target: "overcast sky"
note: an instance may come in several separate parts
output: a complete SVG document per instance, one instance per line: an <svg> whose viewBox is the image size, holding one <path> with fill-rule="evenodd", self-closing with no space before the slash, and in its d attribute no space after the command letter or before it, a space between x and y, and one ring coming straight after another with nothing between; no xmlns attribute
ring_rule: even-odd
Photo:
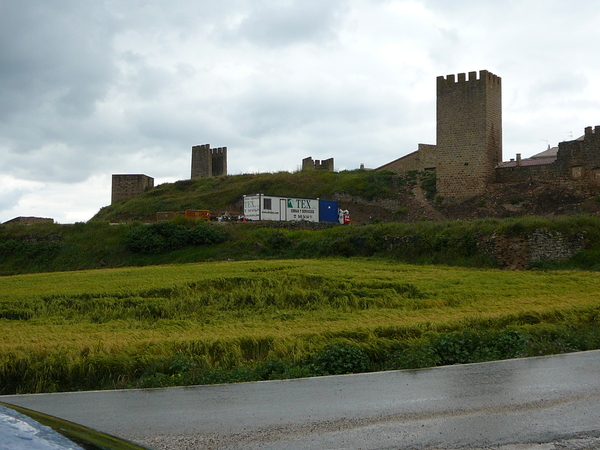
<svg viewBox="0 0 600 450"><path fill-rule="evenodd" d="M298 170L304 157L335 158L336 170L377 167L417 149L417 143L435 144L435 93L437 76L486 69L502 77L504 160L514 158L517 152L526 157L582 135L585 127L600 124L600 61L596 49L600 42L600 2L591 0L179 0L0 0L0 223L17 216L53 217L59 223L86 221L110 201L111 173L141 173L154 177L156 184L190 178L191 146L208 143L213 147L227 146L229 174Z"/></svg>

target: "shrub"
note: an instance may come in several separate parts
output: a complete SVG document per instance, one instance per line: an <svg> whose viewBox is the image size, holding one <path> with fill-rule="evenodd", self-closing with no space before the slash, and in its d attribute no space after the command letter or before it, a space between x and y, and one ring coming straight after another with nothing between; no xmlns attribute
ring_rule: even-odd
<svg viewBox="0 0 600 450"><path fill-rule="evenodd" d="M196 245L211 244L217 244L223 242L227 239L227 235L224 231L213 226L205 225L197 225L188 231L189 243Z"/></svg>
<svg viewBox="0 0 600 450"><path fill-rule="evenodd" d="M439 359L440 364L444 365L453 364L460 364L505 359L523 356L526 350L527 340L523 334L516 330L507 329L499 331L473 331L469 330L447 334L439 338L432 343L434 349Z"/></svg>
<svg viewBox="0 0 600 450"><path fill-rule="evenodd" d="M271 249L276 251L280 251L288 248L292 246L293 242L289 235L280 230L274 230L268 234L265 240L266 245Z"/></svg>
<svg viewBox="0 0 600 450"><path fill-rule="evenodd" d="M421 173L421 188L425 191L427 200L433 200L437 192L436 185L436 171L425 171Z"/></svg>
<svg viewBox="0 0 600 450"><path fill-rule="evenodd" d="M269 359L269 360L262 362L258 364L255 370L258 377L263 380L284 379L286 375L289 370L290 366L280 360L276 359Z"/></svg>
<svg viewBox="0 0 600 450"><path fill-rule="evenodd" d="M433 346L428 344L426 345L421 344L412 346L406 349L393 354L390 361L390 368L395 369L416 369L436 366L440 364L440 359Z"/></svg>
<svg viewBox="0 0 600 450"><path fill-rule="evenodd" d="M370 366L370 361L364 350L357 346L347 343L338 343L325 346L321 353L315 355L312 370L316 375L331 375L366 372Z"/></svg>
<svg viewBox="0 0 600 450"><path fill-rule="evenodd" d="M165 222L144 226L138 226L125 235L125 243L128 249L134 253L151 254L157 254L179 249L189 245L193 245L214 244L222 242L226 239L226 233L208 225L197 225L190 229L183 225L170 222Z"/></svg>

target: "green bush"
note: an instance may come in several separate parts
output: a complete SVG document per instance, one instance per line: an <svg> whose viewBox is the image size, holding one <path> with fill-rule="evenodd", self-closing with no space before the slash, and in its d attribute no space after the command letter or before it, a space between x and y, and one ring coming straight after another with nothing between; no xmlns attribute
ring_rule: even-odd
<svg viewBox="0 0 600 450"><path fill-rule="evenodd" d="M216 228L215 226L205 225L197 225L188 231L188 242L194 245L215 244L223 242L227 239L226 233L221 229Z"/></svg>
<svg viewBox="0 0 600 450"><path fill-rule="evenodd" d="M396 352L390 357L389 368L394 369L417 369L421 368L434 367L440 364L440 360L439 357L431 345L415 345L401 351Z"/></svg>
<svg viewBox="0 0 600 450"><path fill-rule="evenodd" d="M331 375L366 372L370 366L370 361L365 351L358 346L347 343L330 344L325 346L321 353L317 354L312 365L312 371L318 375Z"/></svg>
<svg viewBox="0 0 600 450"><path fill-rule="evenodd" d="M459 364L505 359L515 357L519 357L525 354L527 340L523 334L516 330L507 329L499 331L474 331L468 330L444 335L432 342L433 349L439 358L440 365Z"/></svg>
<svg viewBox="0 0 600 450"><path fill-rule="evenodd" d="M436 171L423 171L421 174L421 188L425 191L427 200L433 200L437 192L436 185Z"/></svg>
<svg viewBox="0 0 600 450"><path fill-rule="evenodd" d="M291 247L293 243L292 239L290 238L288 234L280 230L270 230L266 237L265 242L266 246L270 249L276 251L281 251L287 249Z"/></svg>
<svg viewBox="0 0 600 450"><path fill-rule="evenodd" d="M214 244L222 242L226 239L226 235L223 231L208 225L197 225L190 229L182 225L171 222L163 222L155 224L138 226L125 235L125 244L129 250L134 253L149 254L159 254L183 248L189 245L193 245Z"/></svg>

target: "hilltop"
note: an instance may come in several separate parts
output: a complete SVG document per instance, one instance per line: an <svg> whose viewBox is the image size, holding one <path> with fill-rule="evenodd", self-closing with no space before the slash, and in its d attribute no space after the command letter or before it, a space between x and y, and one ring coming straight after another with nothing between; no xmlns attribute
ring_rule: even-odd
<svg viewBox="0 0 600 450"><path fill-rule="evenodd" d="M600 210L600 198L596 194L539 182L531 182L491 185L486 192L461 203L452 203L437 195L435 189L435 172L411 171L404 173L360 170L335 172L313 170L293 173L285 172L258 174L248 174L194 179L162 184L135 198L120 201L101 209L91 220L96 221L123 222L139 221L148 222L154 221L158 211L181 211L187 209L206 209L216 214L228 212L234 215L242 212L243 195L258 193L282 196L320 198L338 201L340 208L349 210L354 224L363 224L373 222L403 222L461 220L531 216L551 216L575 214L597 214Z"/></svg>

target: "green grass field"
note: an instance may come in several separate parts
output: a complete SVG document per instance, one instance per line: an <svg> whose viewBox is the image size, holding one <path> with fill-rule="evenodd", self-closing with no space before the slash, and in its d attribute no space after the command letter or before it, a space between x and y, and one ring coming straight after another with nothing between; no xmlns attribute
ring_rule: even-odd
<svg viewBox="0 0 600 450"><path fill-rule="evenodd" d="M581 271L533 271L517 272L428 265L422 266L367 258L361 259L338 259L220 262L6 276L0 278L0 394L238 381L426 366L599 348L600 273Z"/></svg>

